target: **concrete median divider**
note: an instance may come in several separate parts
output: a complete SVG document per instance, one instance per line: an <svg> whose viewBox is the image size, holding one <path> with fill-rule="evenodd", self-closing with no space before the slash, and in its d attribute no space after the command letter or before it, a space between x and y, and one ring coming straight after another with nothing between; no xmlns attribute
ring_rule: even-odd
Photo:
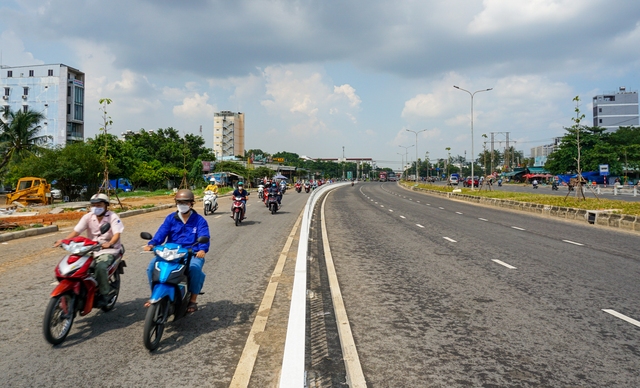
<svg viewBox="0 0 640 388"><path fill-rule="evenodd" d="M578 221L601 226L620 229L635 232L640 232L640 217L632 215L613 213L612 210L589 210L558 206L554 206L504 199L488 198L466 194L445 192L410 186L400 184L404 187L413 191L419 191L430 195L434 195L469 202L521 211L534 213L549 217Z"/></svg>

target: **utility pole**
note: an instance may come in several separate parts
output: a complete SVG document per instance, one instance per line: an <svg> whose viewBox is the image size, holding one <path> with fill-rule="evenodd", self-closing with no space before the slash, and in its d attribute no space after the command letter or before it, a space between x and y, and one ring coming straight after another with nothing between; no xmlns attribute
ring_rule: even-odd
<svg viewBox="0 0 640 388"><path fill-rule="evenodd" d="M343 171L342 178L343 182L345 179L345 161L344 146L342 146L343 155L342 156Z"/></svg>

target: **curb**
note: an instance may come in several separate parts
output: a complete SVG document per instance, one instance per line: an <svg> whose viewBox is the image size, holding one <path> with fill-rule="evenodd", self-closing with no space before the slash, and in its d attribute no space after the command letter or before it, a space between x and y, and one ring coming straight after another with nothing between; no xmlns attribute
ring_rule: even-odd
<svg viewBox="0 0 640 388"><path fill-rule="evenodd" d="M413 191L420 191L429 195L433 195L480 204L539 214L548 217L579 221L584 223L619 229L632 232L640 232L640 216L621 214L615 214L605 210L589 210L557 206L545 205L533 203L502 199L480 197L467 194L461 194L432 190L410 186L400 185L404 188Z"/></svg>
<svg viewBox="0 0 640 388"><path fill-rule="evenodd" d="M49 233L58 232L58 225L52 225L50 226L43 227L37 228L33 228L20 231L7 233L3 234L0 234L0 242L3 242L15 239L39 235Z"/></svg>
<svg viewBox="0 0 640 388"><path fill-rule="evenodd" d="M59 229L57 225L48 226L39 228L33 228L15 232L0 234L0 242L3 242L16 239L57 232ZM161 205L142 209L137 209L120 213L117 215L121 218L125 218L150 212L168 209L176 206L172 204Z"/></svg>

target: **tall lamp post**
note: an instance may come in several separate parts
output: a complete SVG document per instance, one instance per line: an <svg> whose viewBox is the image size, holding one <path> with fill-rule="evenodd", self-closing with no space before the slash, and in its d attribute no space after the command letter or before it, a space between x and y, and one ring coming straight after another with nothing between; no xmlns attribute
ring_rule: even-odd
<svg viewBox="0 0 640 388"><path fill-rule="evenodd" d="M402 175L404 175L404 158L405 154L401 153L396 153L401 156L401 163Z"/></svg>
<svg viewBox="0 0 640 388"><path fill-rule="evenodd" d="M415 143L416 149L416 176L415 174L416 184L417 184L419 180L418 161L418 134L427 130L428 129L424 129L416 132L408 129L406 129L406 131L414 133L416 138L416 145Z"/></svg>
<svg viewBox="0 0 640 388"><path fill-rule="evenodd" d="M412 147L414 147L414 145L408 146L404 146L400 145L399 147L405 148L405 155L407 156L406 161L407 165L408 163L408 149ZM405 169L403 165L403 174L405 170Z"/></svg>
<svg viewBox="0 0 640 388"><path fill-rule="evenodd" d="M459 90L465 91L470 95L471 99L471 153L472 157L471 172L471 191L474 191L474 156L473 129L473 106L474 96L476 93L483 92L491 91L493 88L478 90L473 93L467 90L454 85L453 87Z"/></svg>

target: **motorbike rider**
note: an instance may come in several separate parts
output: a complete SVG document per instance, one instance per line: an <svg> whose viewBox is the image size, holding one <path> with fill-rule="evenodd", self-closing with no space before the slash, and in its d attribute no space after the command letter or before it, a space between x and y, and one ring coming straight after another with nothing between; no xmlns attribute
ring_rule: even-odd
<svg viewBox="0 0 640 388"><path fill-rule="evenodd" d="M99 242L103 248L95 254L95 278L98 284L98 290L99 294L96 301L96 305L101 307L107 304L111 289L108 278L108 268L113 262L119 253L121 248L120 237L124 227L118 215L108 209L109 203L109 199L107 194L99 193L92 196L90 200L90 212L83 216L78 223L65 239L70 239L80 235L86 230L87 232L87 238ZM108 223L112 226L105 234L100 234L100 225ZM55 247L59 246L63 240L59 240L54 243Z"/></svg>
<svg viewBox="0 0 640 388"><path fill-rule="evenodd" d="M212 191L217 197L218 193L218 187L215 178L211 178L210 181L209 185L203 190L206 191Z"/></svg>
<svg viewBox="0 0 640 388"><path fill-rule="evenodd" d="M278 205L279 205L280 208L282 206L281 204L282 194L278 188L277 184L274 181L269 189L268 193L273 195L276 197Z"/></svg>
<svg viewBox="0 0 640 388"><path fill-rule="evenodd" d="M240 197L242 198L243 208L243 219L247 218L246 215L246 204L247 198L250 194L244 189L244 185L242 181L240 181L237 185L237 189L233 192L232 196L235 197ZM233 204L232 203L231 211L233 212ZM233 213L232 213L230 217L233 218Z"/></svg>
<svg viewBox="0 0 640 388"><path fill-rule="evenodd" d="M195 198L193 192L187 189L181 189L176 193L175 200L178 211L168 215L154 236L143 249L150 252L154 246L162 244L166 242L179 244L185 247L191 247L196 254L191 259L188 275L189 279L189 289L191 296L187 309L188 314L197 311L197 298L203 286L206 275L201 271L205 261L205 255L208 251L210 243L197 243L197 239L203 236L210 237L208 222L193 209ZM147 273L150 286L152 285L152 276L155 263L159 258L153 257L147 269ZM144 307L149 307L151 302L147 301Z"/></svg>
<svg viewBox="0 0 640 388"><path fill-rule="evenodd" d="M535 178L532 183L533 187L533 188L537 188L538 184L538 182Z"/></svg>

